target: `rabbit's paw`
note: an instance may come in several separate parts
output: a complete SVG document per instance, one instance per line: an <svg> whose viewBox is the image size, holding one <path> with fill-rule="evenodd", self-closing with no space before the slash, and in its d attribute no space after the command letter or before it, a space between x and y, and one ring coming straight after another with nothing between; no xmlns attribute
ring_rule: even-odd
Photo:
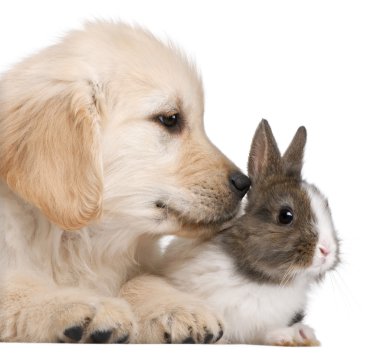
<svg viewBox="0 0 380 354"><path fill-rule="evenodd" d="M269 345L284 346L318 346L321 344L316 337L314 330L310 327L302 323L298 323L290 327L282 328L271 331L267 333L265 340L265 344Z"/></svg>

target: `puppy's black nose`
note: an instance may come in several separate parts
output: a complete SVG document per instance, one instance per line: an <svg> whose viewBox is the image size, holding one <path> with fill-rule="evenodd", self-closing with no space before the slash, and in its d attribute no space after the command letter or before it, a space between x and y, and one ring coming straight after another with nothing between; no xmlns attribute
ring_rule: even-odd
<svg viewBox="0 0 380 354"><path fill-rule="evenodd" d="M231 173L230 178L230 185L232 190L238 197L243 198L244 196L247 192L248 191L251 184L250 179L245 175L238 171L235 171Z"/></svg>

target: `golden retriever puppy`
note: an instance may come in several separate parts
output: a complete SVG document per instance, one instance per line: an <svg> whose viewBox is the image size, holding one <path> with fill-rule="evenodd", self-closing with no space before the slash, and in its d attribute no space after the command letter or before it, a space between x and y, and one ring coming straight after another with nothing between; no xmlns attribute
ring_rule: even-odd
<svg viewBox="0 0 380 354"><path fill-rule="evenodd" d="M160 278L148 275L159 252L157 241L162 235L171 234L187 237L207 237L237 213L241 199L249 187L249 180L208 140L203 127L203 94L201 81L195 68L177 48L161 43L149 32L119 23L96 22L85 25L84 29L70 33L60 42L23 61L1 77L0 84L0 335L1 341L66 342L144 342L152 343L215 342L222 336L222 329L217 316L197 299L175 289Z"/></svg>

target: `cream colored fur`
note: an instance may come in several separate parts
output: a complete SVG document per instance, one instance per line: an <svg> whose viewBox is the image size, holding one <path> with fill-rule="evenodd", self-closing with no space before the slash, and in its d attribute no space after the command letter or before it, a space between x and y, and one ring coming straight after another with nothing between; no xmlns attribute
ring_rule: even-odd
<svg viewBox="0 0 380 354"><path fill-rule="evenodd" d="M205 134L203 126L203 93L201 81L195 68L177 48L160 42L148 32L119 23L99 22L85 25L84 30L72 32L59 43L25 60L3 75L0 83L0 339L4 341L69 341L62 332L70 326L83 326L85 331L81 341L91 341L91 331L112 329L111 342L126 334L136 342L165 342L165 315L175 313L180 323L177 332L194 325L194 316L199 319L201 333L206 325L213 331L219 331L217 318L193 299L154 278L138 278L138 286L127 285L121 293L131 301L132 307L119 297L120 290L127 280L154 267L155 256L158 252L157 240L164 234L176 234L187 237L204 237L215 231L223 221L230 219L237 211L239 201L229 188L228 175L237 168L212 145ZM171 134L155 117L180 113L184 124L180 134ZM184 337L172 332L172 341L182 341ZM133 289L133 295L128 296L128 286ZM152 317L156 325L150 328ZM138 332L137 322L143 330Z"/></svg>
<svg viewBox="0 0 380 354"><path fill-rule="evenodd" d="M200 300L197 300L192 296L173 288L165 279L150 275L142 275L128 282L121 290L121 296L127 299L132 306L138 318L141 319L139 323L140 338L149 338L149 340L141 340L146 343L157 343L162 342L161 333L166 333L170 334L169 342L176 343L180 343L183 339L192 336L198 343L204 343L207 335L222 336L223 326L221 321L207 305ZM154 299L150 294L155 294Z"/></svg>

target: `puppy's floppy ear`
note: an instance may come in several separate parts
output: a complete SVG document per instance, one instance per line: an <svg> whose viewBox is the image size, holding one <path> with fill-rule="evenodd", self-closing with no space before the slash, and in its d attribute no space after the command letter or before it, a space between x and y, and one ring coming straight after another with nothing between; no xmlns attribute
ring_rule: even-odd
<svg viewBox="0 0 380 354"><path fill-rule="evenodd" d="M263 119L257 128L252 141L248 163L248 172L250 177L254 183L258 180L270 174L276 174L279 170L281 166L281 155L269 124L267 120Z"/></svg>
<svg viewBox="0 0 380 354"><path fill-rule="evenodd" d="M52 221L64 229L78 229L100 215L102 206L103 178L100 147L100 135L101 106L95 86L88 82L73 82L56 80L25 89L24 82L18 90L18 83L10 85L9 80L5 86L0 102L0 175L12 189L24 199L38 207ZM12 88L12 93L5 93L7 84Z"/></svg>
<svg viewBox="0 0 380 354"><path fill-rule="evenodd" d="M283 162L284 170L287 175L292 177L301 178L301 172L303 164L303 159L307 136L307 132L305 127L301 126L298 129L293 139L288 148L283 156Z"/></svg>

